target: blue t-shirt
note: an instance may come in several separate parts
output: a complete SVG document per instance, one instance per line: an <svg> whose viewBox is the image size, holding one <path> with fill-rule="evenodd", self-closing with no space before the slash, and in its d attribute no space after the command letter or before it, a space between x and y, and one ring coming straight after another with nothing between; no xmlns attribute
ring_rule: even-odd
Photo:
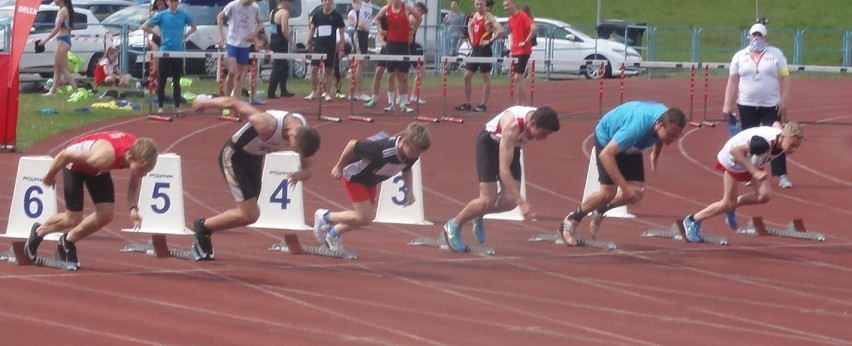
<svg viewBox="0 0 852 346"><path fill-rule="evenodd" d="M154 26L159 26L160 32L162 36L160 48L161 51L184 51L184 35L186 26L190 26L193 24L192 20L186 12L179 10L173 13L169 10L165 10L157 13L149 20L149 25Z"/></svg>
<svg viewBox="0 0 852 346"><path fill-rule="evenodd" d="M595 129L596 140L604 147L611 141L615 140L621 152L635 154L654 145L660 140L653 131L654 124L669 107L662 104L648 101L632 101L620 105L604 115Z"/></svg>

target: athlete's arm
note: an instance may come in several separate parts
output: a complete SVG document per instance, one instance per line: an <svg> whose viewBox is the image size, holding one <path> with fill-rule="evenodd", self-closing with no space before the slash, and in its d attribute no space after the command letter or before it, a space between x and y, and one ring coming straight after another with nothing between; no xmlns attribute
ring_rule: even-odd
<svg viewBox="0 0 852 346"><path fill-rule="evenodd" d="M510 165L514 158L515 146L520 135L518 123L513 113L505 111L500 120L500 125L502 129L501 133L501 137L499 145L499 163L498 170L501 183L505 191L507 191L511 200L518 204L526 203L520 195L519 187L516 184L515 180L511 173Z"/></svg>
<svg viewBox="0 0 852 346"><path fill-rule="evenodd" d="M407 202L405 206L413 205L416 200L413 190L412 178L412 174L411 170L401 172L402 176L405 190L407 195L406 200Z"/></svg>
<svg viewBox="0 0 852 346"><path fill-rule="evenodd" d="M333 178L339 180L342 176L342 171L347 162L351 160L354 155L355 147L357 140L350 140L349 142L342 152L338 161L332 169L331 174Z"/></svg>

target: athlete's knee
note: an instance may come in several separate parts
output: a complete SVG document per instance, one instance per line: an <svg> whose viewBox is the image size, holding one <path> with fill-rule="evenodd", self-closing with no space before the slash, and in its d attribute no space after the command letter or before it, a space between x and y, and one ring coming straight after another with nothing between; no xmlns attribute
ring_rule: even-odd
<svg viewBox="0 0 852 346"><path fill-rule="evenodd" d="M732 210L736 208L737 206L737 202L736 198L734 199L725 199L721 201L723 206L725 210Z"/></svg>
<svg viewBox="0 0 852 346"><path fill-rule="evenodd" d="M97 224L105 225L113 221L114 217L114 212L115 211L112 210L108 211L97 211L94 213L96 220Z"/></svg>
<svg viewBox="0 0 852 346"><path fill-rule="evenodd" d="M66 211L64 214L64 223L69 227L73 227L81 223L82 223L83 217L83 213L81 212L76 212Z"/></svg>

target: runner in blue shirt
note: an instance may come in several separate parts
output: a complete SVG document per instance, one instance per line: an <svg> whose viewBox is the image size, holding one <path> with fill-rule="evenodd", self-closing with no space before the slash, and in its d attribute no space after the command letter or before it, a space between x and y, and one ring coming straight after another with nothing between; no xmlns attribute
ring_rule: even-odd
<svg viewBox="0 0 852 346"><path fill-rule="evenodd" d="M168 9L157 13L141 26L141 30L161 37L160 51L167 52L180 52L185 50L184 41L197 30L192 20L186 12L178 9L179 0L168 0ZM159 60L157 93L159 106L158 114L162 114L164 105L166 80L168 77L172 77L173 85L173 95L176 115L181 115L180 104L181 96L180 80L182 76L183 58L164 58ZM190 26L190 30L185 31L186 26Z"/></svg>
<svg viewBox="0 0 852 346"><path fill-rule="evenodd" d="M645 101L633 101L622 104L604 115L595 129L595 148L600 186L598 191L591 194L582 202L580 207L568 214L558 229L566 245L577 245L576 229L584 216L591 211L590 231L593 238L599 229L604 213L610 209L624 205L637 203L643 197L644 183L644 168L642 154L643 150L652 147L651 160L651 169L656 171L656 165L663 145L671 144L682 135L686 120L684 113L676 108L670 108L660 103Z"/></svg>

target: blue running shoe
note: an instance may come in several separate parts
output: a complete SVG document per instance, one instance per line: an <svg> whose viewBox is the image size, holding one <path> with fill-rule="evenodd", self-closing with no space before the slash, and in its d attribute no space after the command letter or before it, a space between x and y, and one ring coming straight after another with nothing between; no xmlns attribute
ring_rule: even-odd
<svg viewBox="0 0 852 346"><path fill-rule="evenodd" d="M479 216L472 219L472 228L473 234L476 240L481 244L486 241L486 232L484 226L484 221L482 216Z"/></svg>
<svg viewBox="0 0 852 346"><path fill-rule="evenodd" d="M735 210L731 210L727 212L726 213L725 223L733 230L738 230L738 225L736 217Z"/></svg>
<svg viewBox="0 0 852 346"><path fill-rule="evenodd" d="M443 234L448 245L450 249L454 252L464 252L467 250L467 246L461 241L461 227L454 225L452 218L446 222L444 226L444 230Z"/></svg>
<svg viewBox="0 0 852 346"><path fill-rule="evenodd" d="M687 241L690 242L697 243L703 241L700 235L701 229L701 222L695 220L693 215L689 215L683 219L683 224Z"/></svg>

